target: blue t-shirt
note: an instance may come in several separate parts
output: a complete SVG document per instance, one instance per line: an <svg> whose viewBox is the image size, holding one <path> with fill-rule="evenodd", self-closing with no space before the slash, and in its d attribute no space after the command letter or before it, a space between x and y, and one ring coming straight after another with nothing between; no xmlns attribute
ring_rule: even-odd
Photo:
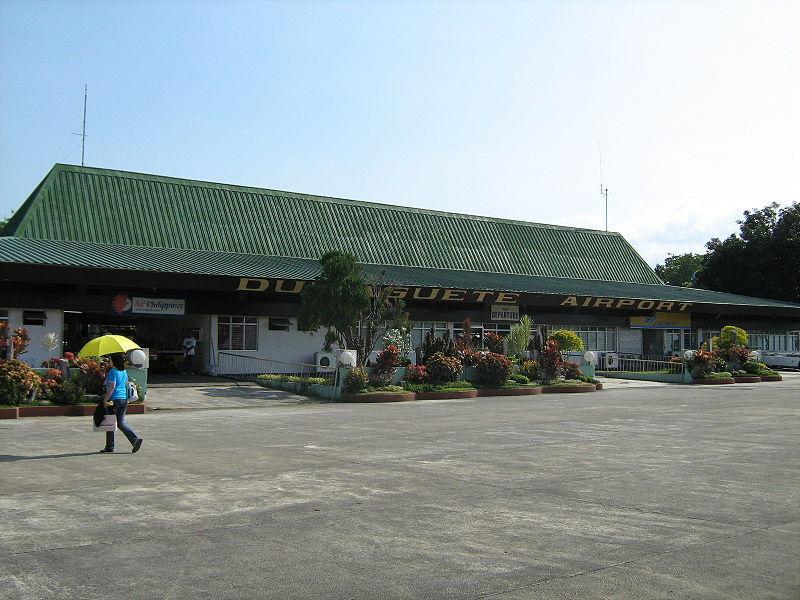
<svg viewBox="0 0 800 600"><path fill-rule="evenodd" d="M114 390L110 397L111 400L127 400L127 394L128 376L127 371L124 370L120 371L115 368L111 368L106 378L105 383L106 388L108 388L110 383L114 381L115 385Z"/></svg>

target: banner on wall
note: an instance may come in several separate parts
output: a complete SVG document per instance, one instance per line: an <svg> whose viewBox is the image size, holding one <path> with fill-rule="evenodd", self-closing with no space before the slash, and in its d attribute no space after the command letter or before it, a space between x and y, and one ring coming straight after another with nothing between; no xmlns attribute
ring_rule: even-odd
<svg viewBox="0 0 800 600"><path fill-rule="evenodd" d="M186 299L162 298L132 297L122 293L116 295L112 301L112 309L115 314L120 315L180 316L186 315Z"/></svg>
<svg viewBox="0 0 800 600"><path fill-rule="evenodd" d="M642 316L630 316L630 327L644 329L668 329L691 328L691 315L686 313L677 313L657 312L652 315Z"/></svg>

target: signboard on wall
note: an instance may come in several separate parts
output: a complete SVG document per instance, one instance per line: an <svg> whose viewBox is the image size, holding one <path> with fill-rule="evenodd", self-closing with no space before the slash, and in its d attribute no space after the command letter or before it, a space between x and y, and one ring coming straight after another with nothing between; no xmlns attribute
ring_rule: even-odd
<svg viewBox="0 0 800 600"><path fill-rule="evenodd" d="M519 321L520 317L519 306L513 305L505 305L491 304L491 320L496 321L512 321L514 322Z"/></svg>
<svg viewBox="0 0 800 600"><path fill-rule="evenodd" d="M112 301L112 309L114 313L121 316L138 315L161 316L182 316L186 314L186 299L162 298L131 297L126 294L120 293L115 296Z"/></svg>
<svg viewBox="0 0 800 600"><path fill-rule="evenodd" d="M642 316L630 316L630 327L641 329L668 329L691 328L691 315L686 313L675 313L657 312L652 315Z"/></svg>

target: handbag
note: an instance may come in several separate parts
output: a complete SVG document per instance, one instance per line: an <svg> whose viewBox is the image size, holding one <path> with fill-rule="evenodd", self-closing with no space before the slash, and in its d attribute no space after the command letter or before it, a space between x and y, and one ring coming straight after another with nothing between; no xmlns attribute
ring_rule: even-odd
<svg viewBox="0 0 800 600"><path fill-rule="evenodd" d="M98 432L113 432L117 431L117 423L116 414L113 413L109 414L107 413L103 415L102 419L99 424L96 424L96 421L93 421L93 431Z"/></svg>

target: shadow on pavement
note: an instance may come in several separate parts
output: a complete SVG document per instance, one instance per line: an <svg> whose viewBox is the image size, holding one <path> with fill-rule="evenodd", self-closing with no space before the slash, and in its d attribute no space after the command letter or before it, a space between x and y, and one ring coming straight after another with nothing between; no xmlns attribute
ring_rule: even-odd
<svg viewBox="0 0 800 600"><path fill-rule="evenodd" d="M2 455L0 455L0 462L12 462L26 460L35 460L72 457L83 456L88 456L98 454L97 452L82 452L78 453L69 453L33 456Z"/></svg>

